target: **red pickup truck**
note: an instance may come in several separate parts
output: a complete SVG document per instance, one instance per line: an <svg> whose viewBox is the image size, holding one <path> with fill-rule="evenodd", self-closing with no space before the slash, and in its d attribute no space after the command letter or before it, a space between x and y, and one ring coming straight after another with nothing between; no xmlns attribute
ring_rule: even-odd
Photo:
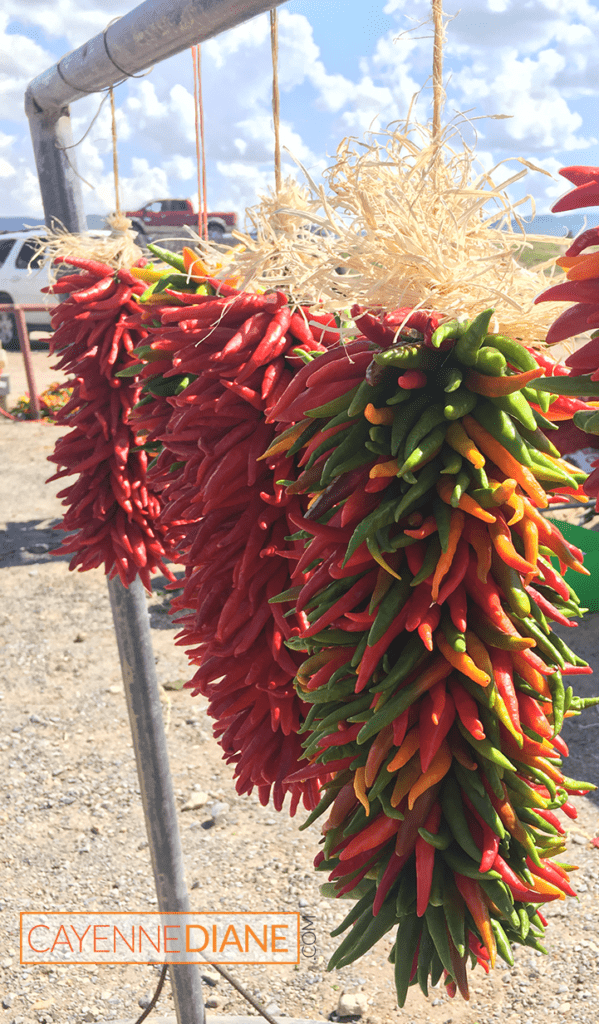
<svg viewBox="0 0 599 1024"><path fill-rule="evenodd" d="M127 211L125 216L141 221L145 228L180 227L187 225L198 228L198 215L194 210L189 199L163 199L152 201L136 211ZM235 229L237 225L237 214L233 212L219 212L208 212L207 217L208 232L212 236L224 235Z"/></svg>

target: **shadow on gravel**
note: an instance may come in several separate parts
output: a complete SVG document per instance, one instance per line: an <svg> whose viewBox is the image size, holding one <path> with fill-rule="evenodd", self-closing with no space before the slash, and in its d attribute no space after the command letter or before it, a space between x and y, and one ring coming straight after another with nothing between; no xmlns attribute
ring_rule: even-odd
<svg viewBox="0 0 599 1024"><path fill-rule="evenodd" d="M53 555L53 551L60 546L65 535L63 531L53 529L54 525L60 523L61 519L48 519L44 520L32 520L20 522L9 522L5 530L0 530L0 568L13 566L32 565L48 562L57 558L62 561L69 561L71 556L67 555Z"/></svg>
<svg viewBox="0 0 599 1024"><path fill-rule="evenodd" d="M599 787L599 706L586 709L580 716L567 719L564 723L562 735L570 750L570 755L564 765L564 773L574 779L590 782ZM584 697L599 696L599 613L589 613L576 628L557 626L555 630L576 654L587 660L593 669L593 675L565 676L565 686L572 685L575 694ZM588 798L599 805L599 790L588 794Z"/></svg>

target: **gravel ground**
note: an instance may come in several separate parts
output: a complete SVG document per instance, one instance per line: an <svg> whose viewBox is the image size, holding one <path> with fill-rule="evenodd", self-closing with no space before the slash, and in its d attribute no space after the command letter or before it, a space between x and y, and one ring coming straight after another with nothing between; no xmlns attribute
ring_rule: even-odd
<svg viewBox="0 0 599 1024"><path fill-rule="evenodd" d="M59 541L52 527L61 513L55 484L44 486L57 429L43 424L0 422L0 562L2 589L0 608L0 820L4 841L0 858L0 1024L134 1020L157 984L155 967L20 967L18 941L20 910L153 910L156 903L105 580L101 572L70 573L66 562L50 554ZM329 975L324 968L336 942L327 935L351 905L321 899L312 862L318 843L318 830L299 833L300 814L295 821L260 805L255 797L238 798L212 735L203 700L172 688L187 678L186 658L174 644L175 628L168 615L168 598L159 581L148 603L166 723L192 910L300 910L316 933L316 956L295 967L240 966L233 973L278 1016L332 1020L342 991L365 996L364 1022L410 1021L414 1024L491 1024L499 1020L515 1024L543 1015L544 1024L569 1020L596 1022L599 991L599 852L590 841L599 831L599 808L592 798L578 799L579 819L570 825L568 859L581 866L574 879L581 900L549 905L548 956L517 950L515 969L473 974L471 1003L448 1000L439 988L427 999L411 989L405 1009L395 1007L386 938L360 964ZM564 734L571 747L570 775L599 783L598 713L595 709L567 722ZM224 981L207 972L205 996L211 1014L253 1013ZM590 615L575 635L577 651L596 661L598 615ZM156 1014L167 1014L173 1005L166 985ZM193 811L182 808L202 791L209 800ZM578 690L592 693L595 683L579 676ZM227 805L215 824L211 809L216 802Z"/></svg>

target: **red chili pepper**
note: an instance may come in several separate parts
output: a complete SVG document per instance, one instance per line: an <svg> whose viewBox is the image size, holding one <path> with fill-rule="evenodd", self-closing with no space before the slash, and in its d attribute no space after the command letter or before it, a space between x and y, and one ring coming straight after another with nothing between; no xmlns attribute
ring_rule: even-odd
<svg viewBox="0 0 599 1024"><path fill-rule="evenodd" d="M396 332L384 326L380 319L371 313L364 310L358 304L351 307L350 313L360 331L370 340L382 348L388 348L393 344Z"/></svg>
<svg viewBox="0 0 599 1024"><path fill-rule="evenodd" d="M541 709L539 703L532 697L519 691L517 697L519 708L520 722L541 736L550 739L553 735L553 731Z"/></svg>
<svg viewBox="0 0 599 1024"><path fill-rule="evenodd" d="M452 621L456 628L462 632L465 632L467 625L467 597L465 588L462 583L451 593L447 597L447 603Z"/></svg>
<svg viewBox="0 0 599 1024"><path fill-rule="evenodd" d="M402 389L411 390L420 389L426 387L428 380L427 376L423 371L416 369L408 370L398 377L398 384Z"/></svg>
<svg viewBox="0 0 599 1024"><path fill-rule="evenodd" d="M562 212L584 207L599 205L599 176L595 168L595 178L588 177L580 184L557 201L552 207L552 212ZM577 176L580 178L584 175Z"/></svg>
<svg viewBox="0 0 599 1024"><path fill-rule="evenodd" d="M590 182L599 181L599 167L576 165L572 165L560 169L558 173L576 186L584 185Z"/></svg>
<svg viewBox="0 0 599 1024"><path fill-rule="evenodd" d="M418 633L428 651L434 650L433 633L438 627L441 615L441 609L438 603L431 606L421 620L417 628Z"/></svg>
<svg viewBox="0 0 599 1024"><path fill-rule="evenodd" d="M430 693L423 696L420 705L419 731L420 743L420 761L423 774L428 770L432 762L455 719L456 707L451 695L447 695L442 712L437 723L434 722L434 705Z"/></svg>
<svg viewBox="0 0 599 1024"><path fill-rule="evenodd" d="M521 733L520 718L518 699L514 685L512 658L507 650L491 647L489 651L496 685L500 695L503 699L514 728Z"/></svg>
<svg viewBox="0 0 599 1024"><path fill-rule="evenodd" d="M479 718L478 706L476 702L466 690L455 676L450 676L447 682L454 701L456 710L462 723L474 739L481 740L485 739L485 734L483 725Z"/></svg>
<svg viewBox="0 0 599 1024"><path fill-rule="evenodd" d="M599 326L599 311L596 304L582 303L577 303L564 311L553 323L546 335L547 344L554 344L585 332L595 326Z"/></svg>

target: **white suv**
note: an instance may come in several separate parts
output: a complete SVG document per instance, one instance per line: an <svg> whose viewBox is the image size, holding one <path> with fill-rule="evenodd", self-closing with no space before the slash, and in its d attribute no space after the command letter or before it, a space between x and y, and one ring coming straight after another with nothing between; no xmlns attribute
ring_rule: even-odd
<svg viewBox="0 0 599 1024"><path fill-rule="evenodd" d="M44 252L36 242L40 232L31 231L0 233L0 303L31 304L47 304L48 312L25 312L27 324L36 329L50 329L50 309L58 300L54 297L41 293L41 288L49 284L48 268L43 266ZM9 312L0 312L0 345L7 349L19 347L14 315Z"/></svg>
<svg viewBox="0 0 599 1024"><path fill-rule="evenodd" d="M44 266L45 250L39 247L38 240L43 237L39 230L0 233L0 303L47 305L49 312L25 312L27 325L35 330L51 330L50 310L59 301L58 297L42 293L41 289L50 283L49 266ZM0 347L18 350L19 346L14 315L10 312L0 312ZM104 238L110 235L110 231L105 229L90 230L89 235ZM145 238L140 232L135 240L142 248ZM65 268L63 273L70 272Z"/></svg>

